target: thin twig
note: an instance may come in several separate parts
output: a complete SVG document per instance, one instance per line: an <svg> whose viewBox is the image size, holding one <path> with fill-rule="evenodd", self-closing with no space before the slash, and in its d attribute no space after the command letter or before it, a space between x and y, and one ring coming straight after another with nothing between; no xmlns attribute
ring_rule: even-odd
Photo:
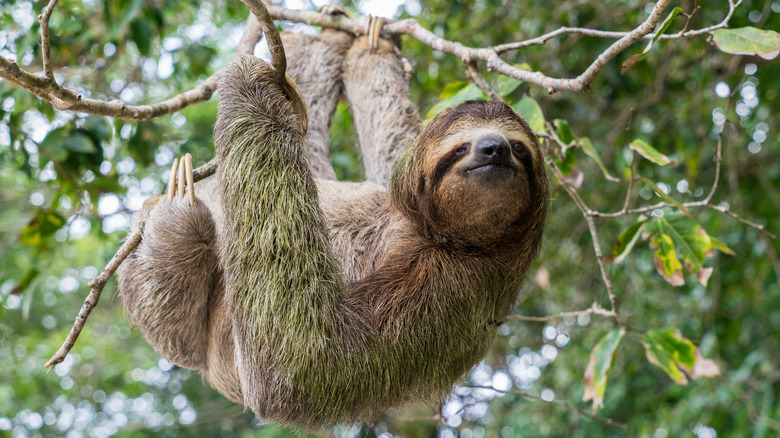
<svg viewBox="0 0 780 438"><path fill-rule="evenodd" d="M476 85L492 100L498 102L503 102L503 100L498 94L487 82L480 74L477 68L476 62L466 62L467 70L467 74Z"/></svg>
<svg viewBox="0 0 780 438"><path fill-rule="evenodd" d="M603 31L585 28L562 27L558 29L534 38L522 41L509 43L493 46L493 48L497 53L502 54L506 52L544 44L551 39L565 35L575 34L579 35L610 39L617 39L626 36L629 32L611 31ZM718 24L695 30L682 32L677 34L665 34L660 36L659 39L668 40L697 37L703 35L711 33L715 30L727 27L730 20L736 8L743 1L742 0L731 4L728 12L724 19ZM655 37L655 33L651 33L642 37L642 39L651 39Z"/></svg>
<svg viewBox="0 0 780 438"><path fill-rule="evenodd" d="M551 169L561 185L581 212L585 220L592 238L592 244L602 278L604 284L611 304L611 309L613 313L612 318L617 322L620 327L625 328L625 324L620 318L618 314L617 303L611 280L606 270L603 254L601 249L596 226L592 216L588 213L591 211L577 193L575 188L566 182L565 178L553 160L548 158L547 163L549 168ZM562 144L553 131L552 136Z"/></svg>
<svg viewBox="0 0 780 438"><path fill-rule="evenodd" d="M728 124L728 111L725 111L724 120L718 132L716 153L715 160L716 165L715 174L711 188L708 194L705 198L703 202L709 204L713 197L719 185L722 162L722 151L723 137L725 129ZM730 108L736 94L746 79L747 75L743 75L743 76L739 83L730 94L725 108Z"/></svg>
<svg viewBox="0 0 780 438"><path fill-rule="evenodd" d="M606 63L635 42L641 39L652 31L661 19L663 12L672 0L659 0L656 4L646 21L638 27L614 43L606 50L600 54L597 58L578 78L586 87Z"/></svg>
<svg viewBox="0 0 780 438"><path fill-rule="evenodd" d="M41 41L41 54L45 77L53 81L54 79L54 75L50 56L51 46L49 34L49 21L55 7L56 7L58 0L50 0L47 6L41 14L37 18L40 25Z"/></svg>
<svg viewBox="0 0 780 438"><path fill-rule="evenodd" d="M635 171L636 171L635 167L638 160L636 152L632 150L632 160L629 168L630 176L628 181L628 185L625 199L623 209L620 211L627 211L629 207L631 199L631 195L634 179L635 181Z"/></svg>
<svg viewBox="0 0 780 438"><path fill-rule="evenodd" d="M718 132L715 160L715 173L712 185L708 194L704 199L680 204L686 208L708 208L717 211L735 219L739 222L756 229L765 235L774 239L775 235L767 230L765 226L743 218L726 207L720 205L716 205L711 203L719 185L722 168L722 161L723 137L728 120L725 119ZM613 218L630 215L645 214L660 208L678 208L674 204L666 202L661 202L653 205L631 209L627 209L629 201L628 195L622 209L616 212L607 213L592 210L583 204L588 216L596 218ZM730 107L736 94L740 88L745 79L744 77L737 86L736 86L730 95L726 107ZM632 177L630 183L634 176L634 167L636 159L636 153L633 154L635 159L632 163ZM545 135L545 137L555 142L555 137L550 135ZM632 186L629 184L629 193Z"/></svg>
<svg viewBox="0 0 780 438"><path fill-rule="evenodd" d="M776 235L773 233L767 230L766 226L743 218L737 214L733 212L727 207L719 205L707 204L703 205L700 203L689 203L697 207L705 207L717 211L730 217L736 220L741 223L756 229L771 238L776 240ZM688 208L689 204L682 204Z"/></svg>
<svg viewBox="0 0 780 438"><path fill-rule="evenodd" d="M89 282L90 291L85 301L77 315L72 328L63 344L44 366L49 369L62 362L75 344L91 312L95 307L106 284L129 254L136 248L142 238L143 224L131 233L123 244L97 277ZM193 181L199 181L213 175L217 169L216 158L193 171Z"/></svg>
<svg viewBox="0 0 780 438"><path fill-rule="evenodd" d="M74 345L85 324L88 317L96 305L107 282L127 256L128 256L141 240L142 228L138 227L127 239L97 277L88 283L91 289L84 303L78 313L73 326L65 341L49 361L45 364L45 368L50 369L59 363L63 361L66 356Z"/></svg>
<svg viewBox="0 0 780 438"><path fill-rule="evenodd" d="M694 201L680 204L687 208L708 208L727 215L731 217L739 222L756 229L775 240L776 235L768 231L766 226L743 218L732 212L726 207L718 205L709 204L703 201ZM587 214L592 217L597 218L613 218L631 215L645 214L657 209L664 208L677 208L674 204L666 202L660 202L652 205L621 211L607 213L593 210L588 210Z"/></svg>
<svg viewBox="0 0 780 438"><path fill-rule="evenodd" d="M281 38L272 17L261 0L242 0L242 2L248 6L253 14L256 18L265 36L271 56L271 62L277 73L277 80L280 86L284 87L286 82L286 70L287 62Z"/></svg>
<svg viewBox="0 0 780 438"><path fill-rule="evenodd" d="M694 16L698 13L701 8L702 7L698 4L698 0L695 0L693 8L690 12L683 15L686 17L686 21L679 35L682 36L689 30Z"/></svg>
<svg viewBox="0 0 780 438"><path fill-rule="evenodd" d="M564 400L552 399L554 400L546 400L540 396L531 393L526 391L518 390L503 390L488 386L472 385L460 385L463 387L475 389L483 389L495 391L499 393L519 395L525 397L535 400L558 405L563 406L583 416L599 422L626 430L628 428L627 424L623 423L607 418L596 416Z"/></svg>
<svg viewBox="0 0 780 438"><path fill-rule="evenodd" d="M545 316L529 316L513 314L508 316L507 318L533 322L547 322L547 321L560 319L571 316L579 316L583 314L594 314L613 318L616 316L614 310L608 310L601 307L598 303L594 302L590 308L582 310L563 312L557 314Z"/></svg>

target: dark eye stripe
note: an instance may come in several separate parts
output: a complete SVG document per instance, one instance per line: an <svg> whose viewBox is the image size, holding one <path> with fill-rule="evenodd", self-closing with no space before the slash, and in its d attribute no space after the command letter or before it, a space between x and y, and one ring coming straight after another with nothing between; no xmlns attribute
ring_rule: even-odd
<svg viewBox="0 0 780 438"><path fill-rule="evenodd" d="M522 141L514 140L509 142L512 146L512 150L515 155L521 162L529 176L533 176L533 158L531 152L525 144Z"/></svg>
<svg viewBox="0 0 780 438"><path fill-rule="evenodd" d="M467 155L471 145L470 143L463 143L446 154L438 161L434 170L431 180L431 186L435 188L448 170L458 161Z"/></svg>

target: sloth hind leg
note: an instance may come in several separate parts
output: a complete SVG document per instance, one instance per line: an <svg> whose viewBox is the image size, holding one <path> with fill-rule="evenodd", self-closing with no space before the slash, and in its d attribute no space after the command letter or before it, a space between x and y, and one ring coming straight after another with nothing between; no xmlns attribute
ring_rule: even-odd
<svg viewBox="0 0 780 438"><path fill-rule="evenodd" d="M344 79L345 95L354 123L367 180L386 186L396 163L412 143L420 131L420 121L416 106L409 97L409 86L408 81L409 67L399 50L390 41L379 38L384 20L372 17L369 22L368 36L358 38L347 53L344 65Z"/></svg>
<svg viewBox="0 0 780 438"><path fill-rule="evenodd" d="M300 33L283 32L281 36L288 61L287 72L299 88L307 106L308 118L308 126L304 147L310 169L317 178L336 180L336 175L329 161L329 139L330 125L338 103L342 95L343 85L341 80L344 57L352 42L352 36L344 32L325 29L320 35L311 35ZM339 7L322 11L328 14L341 14Z"/></svg>
<svg viewBox="0 0 780 438"><path fill-rule="evenodd" d="M218 270L215 223L207 207L194 195L191 162L189 154L172 168L168 194L149 199L138 217L143 224L143 234L141 242L122 264L118 270L119 291L131 322L138 327L151 346L160 354L174 363L188 368L201 369L205 368L208 343L208 313L210 295L215 288Z"/></svg>

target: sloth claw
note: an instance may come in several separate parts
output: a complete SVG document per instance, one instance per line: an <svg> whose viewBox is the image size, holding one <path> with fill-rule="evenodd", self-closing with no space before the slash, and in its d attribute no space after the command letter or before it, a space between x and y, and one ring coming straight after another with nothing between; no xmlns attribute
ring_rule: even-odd
<svg viewBox="0 0 780 438"><path fill-rule="evenodd" d="M385 18L369 15L368 17L369 19L367 27L368 42L368 46L371 53L375 53L378 47L381 32L384 25L387 21Z"/></svg>
<svg viewBox="0 0 780 438"><path fill-rule="evenodd" d="M194 189L194 181L192 167L192 159L190 154L188 153L179 160L174 160L171 170L167 192L167 199L172 202L174 198L184 199L185 193L185 187L189 188L186 192L189 203L194 204L196 200Z"/></svg>

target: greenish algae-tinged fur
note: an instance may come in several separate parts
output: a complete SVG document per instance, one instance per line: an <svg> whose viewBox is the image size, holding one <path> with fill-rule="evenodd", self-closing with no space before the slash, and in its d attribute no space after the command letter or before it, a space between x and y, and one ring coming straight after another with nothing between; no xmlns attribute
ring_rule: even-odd
<svg viewBox="0 0 780 438"><path fill-rule="evenodd" d="M388 375L381 372L382 360L393 356L377 349L386 348L366 329L354 329L365 319L347 303L346 286L331 252L322 222L315 185L302 154L302 139L292 107L274 81L272 68L256 58L243 57L225 71L220 82L220 113L215 134L219 160L222 197L227 218L221 253L226 273L226 283L238 353L238 367L246 404L262 418L299 419L307 410L321 410L305 413L315 424L348 417L360 394L375 393L391 386Z"/></svg>

